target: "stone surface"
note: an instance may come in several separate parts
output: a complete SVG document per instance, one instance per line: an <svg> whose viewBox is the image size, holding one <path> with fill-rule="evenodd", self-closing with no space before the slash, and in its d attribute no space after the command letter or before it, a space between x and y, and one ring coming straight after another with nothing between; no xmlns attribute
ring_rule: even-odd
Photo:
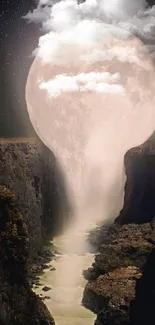
<svg viewBox="0 0 155 325"><path fill-rule="evenodd" d="M0 325L28 325L26 324L34 325L54 325L54 321L47 308L43 303L40 298L33 293L28 280L29 274L28 270L29 266L28 263L29 239L27 227L23 217L16 205L16 198L5 186L0 186L0 289Z"/></svg>
<svg viewBox="0 0 155 325"><path fill-rule="evenodd" d="M50 289L51 291L51 288L46 286L45 287L44 286L42 290L45 292L49 291Z"/></svg>
<svg viewBox="0 0 155 325"><path fill-rule="evenodd" d="M127 177L127 181L125 187L125 193L124 204L123 208L115 222L120 224L135 223L145 223L151 221L155 215L155 199L154 201L155 193L155 138L154 134L147 142L140 146L132 149L127 152L124 159L126 173Z"/></svg>
<svg viewBox="0 0 155 325"><path fill-rule="evenodd" d="M98 228L95 237L95 231L91 232L89 239L98 247L99 251L96 255L92 267L84 271L84 275L88 282L84 291L83 300L83 305L97 314L97 319L94 325L131 325L154 324L146 321L147 319L155 321L153 304L155 304L155 295L153 296L155 285L155 254L153 254L155 247L155 231L151 223L141 224L142 225L130 224L121 226L115 225L109 225ZM145 324L142 320L145 319ZM144 310L141 312L141 308Z"/></svg>
<svg viewBox="0 0 155 325"><path fill-rule="evenodd" d="M104 275L100 275L95 281L88 283L85 289L83 303L86 307L92 310L93 312L98 313L104 309L108 310L110 308L120 309L120 308L128 310L130 306L130 302L135 298L135 292L136 280L140 278L142 274L139 271L135 266L129 266L125 268L118 268L111 272Z"/></svg>
<svg viewBox="0 0 155 325"><path fill-rule="evenodd" d="M16 195L17 201L17 205L24 217L25 222L28 228L29 236L29 250L31 258L34 259L41 250L43 245L43 240L48 237L50 237L64 227L67 223L68 217L67 213L69 209L69 204L66 197L63 179L54 156L48 148L37 138L30 139L0 139L0 184L5 185ZM62 213L62 209L66 211L66 213Z"/></svg>

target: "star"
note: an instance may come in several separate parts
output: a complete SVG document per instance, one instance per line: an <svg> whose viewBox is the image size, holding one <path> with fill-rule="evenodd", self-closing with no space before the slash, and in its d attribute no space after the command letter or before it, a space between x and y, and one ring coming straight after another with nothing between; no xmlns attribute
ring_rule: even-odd
<svg viewBox="0 0 155 325"><path fill-rule="evenodd" d="M22 17L34 6L33 0L29 1L21 0L0 0L0 55L1 59L0 72L0 77L2 84L2 91L0 94L1 111L0 126L0 136L25 136L30 129L33 134L33 130L28 117L25 101L25 86L28 73L30 67L33 59L31 56L33 49L37 46L38 34L40 32L38 27L27 23ZM7 125L11 126L8 129Z"/></svg>

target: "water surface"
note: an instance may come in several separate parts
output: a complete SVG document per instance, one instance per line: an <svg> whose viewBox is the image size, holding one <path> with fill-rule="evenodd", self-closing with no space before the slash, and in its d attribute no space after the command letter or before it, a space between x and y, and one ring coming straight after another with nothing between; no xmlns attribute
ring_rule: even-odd
<svg viewBox="0 0 155 325"><path fill-rule="evenodd" d="M41 277L40 281L42 285L39 288L35 289L35 293L50 297L50 299L46 299L45 302L49 310L54 318L56 325L94 325L95 315L81 305L83 293L84 288L86 284L86 281L82 275L82 271L90 267L93 261L94 257L93 253L89 253L86 243L87 231L74 229L74 231L68 232L54 239L53 244L54 244L54 248L58 253L55 257L50 264L57 270L51 271L50 269L46 270ZM45 285L52 289L47 292L41 291Z"/></svg>

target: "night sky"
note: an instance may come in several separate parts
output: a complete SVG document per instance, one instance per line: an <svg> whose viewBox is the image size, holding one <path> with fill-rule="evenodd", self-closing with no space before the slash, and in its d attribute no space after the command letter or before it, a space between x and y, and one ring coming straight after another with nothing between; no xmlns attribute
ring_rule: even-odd
<svg viewBox="0 0 155 325"><path fill-rule="evenodd" d="M27 113L25 98L25 88L28 72L33 60L30 56L32 52L37 46L38 42L38 38L41 33L39 24L31 24L21 18L30 10L36 7L36 0L0 0L0 57L1 61L0 68L0 137L32 136L35 134ZM155 0L148 0L149 4L151 5L155 4Z"/></svg>
<svg viewBox="0 0 155 325"><path fill-rule="evenodd" d="M39 26L34 24L30 24L25 20L21 18L24 15L31 9L32 9L35 1L27 0L0 0L0 56L1 60L0 69L0 137L33 136L34 132L28 117L25 100L25 85L29 69L33 60L30 56L32 52L37 45L38 39L40 32Z"/></svg>

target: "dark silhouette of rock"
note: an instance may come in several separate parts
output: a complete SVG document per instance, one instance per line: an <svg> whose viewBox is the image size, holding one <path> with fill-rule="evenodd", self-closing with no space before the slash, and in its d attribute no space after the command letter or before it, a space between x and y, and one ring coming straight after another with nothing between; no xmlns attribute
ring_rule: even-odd
<svg viewBox="0 0 155 325"><path fill-rule="evenodd" d="M149 324L153 325L153 323L147 322L147 308L147 300L150 307L151 305L151 301L154 290L155 258L153 253L155 249L155 233L151 223L144 224L130 224L122 226L114 225L101 227L99 233L99 227L97 230L96 239L94 231L90 236L90 240L93 233L93 242L97 244L99 251L91 268L90 268L83 273L88 282L85 289L82 302L85 307L97 314L97 319L94 325L140 325ZM137 315L140 315L141 308L145 317ZM151 316L155 322L155 317L153 317L153 307ZM152 255L152 262L149 261ZM145 322L141 322L144 318ZM149 315L148 319L151 319Z"/></svg>
<svg viewBox="0 0 155 325"><path fill-rule="evenodd" d="M143 276L137 282L135 299L132 301L131 306L130 321L131 325L147 325L145 324L154 325L155 323L155 307L154 309L155 303L155 249L153 249L143 267Z"/></svg>
<svg viewBox="0 0 155 325"><path fill-rule="evenodd" d="M45 292L49 291L50 289L51 291L51 288L46 286L45 287L44 286L42 290Z"/></svg>
<svg viewBox="0 0 155 325"><path fill-rule="evenodd" d="M92 310L94 313L98 313L102 312L102 317L104 320L104 324L115 324L116 321L115 316L118 311L126 312L125 318L129 318L130 302L134 299L135 295L136 280L140 278L141 274L138 269L134 266L129 266L125 268L118 268L111 272L104 275L99 276L95 281L88 283L85 289L83 301L83 305L88 308Z"/></svg>
<svg viewBox="0 0 155 325"><path fill-rule="evenodd" d="M155 214L155 199L154 201L155 193L155 138L154 133L153 136L141 146L134 148L128 151L125 156L124 160L127 179L125 187L125 192L124 205L122 210L117 218L115 222L119 224L138 223L143 223L150 222L154 218Z"/></svg>
<svg viewBox="0 0 155 325"><path fill-rule="evenodd" d="M0 289L0 325L28 325L26 324L34 325L54 325L54 321L47 309L39 297L35 295L30 288L28 279L29 275L28 268L28 257L29 251L28 246L29 240L27 228L22 215L16 206L16 197L4 186L0 186Z"/></svg>
<svg viewBox="0 0 155 325"><path fill-rule="evenodd" d="M65 192L65 186L63 178L55 158L51 151L37 138L27 139L0 139L0 184L6 186L16 194L17 201L17 205L24 217L25 222L28 228L29 236L29 246L30 256L32 260L41 252L43 246L43 242L49 238L51 239L53 235L61 231L66 226L69 221L69 202ZM61 210L67 211L64 214Z"/></svg>

